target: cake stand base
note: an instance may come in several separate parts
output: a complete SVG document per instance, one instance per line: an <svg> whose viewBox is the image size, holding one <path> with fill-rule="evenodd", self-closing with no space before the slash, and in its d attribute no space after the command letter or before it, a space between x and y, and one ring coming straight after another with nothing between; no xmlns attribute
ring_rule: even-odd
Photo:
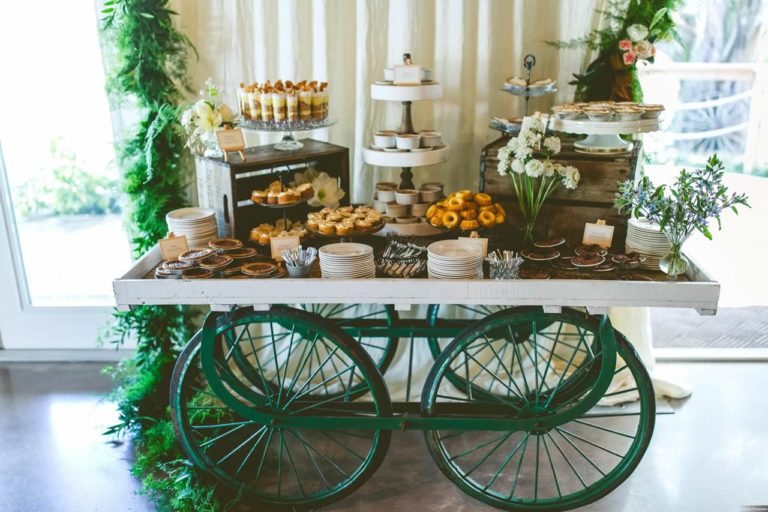
<svg viewBox="0 0 768 512"><path fill-rule="evenodd" d="M409 189L415 189L412 179L413 179L413 174L410 167L403 167L400 175L401 181L399 187L400 190Z"/></svg>
<svg viewBox="0 0 768 512"><path fill-rule="evenodd" d="M627 153L633 151L634 143L623 140L618 134L591 134L585 138L574 143L574 147L576 152L588 154L597 154L610 155Z"/></svg>
<svg viewBox="0 0 768 512"><path fill-rule="evenodd" d="M276 143L273 147L278 150L283 151L295 151L300 149L305 145L294 138L293 134L289 132L290 133L285 134L280 142Z"/></svg>

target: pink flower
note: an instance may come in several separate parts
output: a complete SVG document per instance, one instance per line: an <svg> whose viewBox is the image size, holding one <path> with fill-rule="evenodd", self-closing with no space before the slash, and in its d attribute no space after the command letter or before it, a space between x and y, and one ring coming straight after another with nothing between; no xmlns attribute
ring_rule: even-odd
<svg viewBox="0 0 768 512"><path fill-rule="evenodd" d="M624 39L619 41L619 48L623 51L628 51L632 50L633 46L632 41L628 39Z"/></svg>
<svg viewBox="0 0 768 512"><path fill-rule="evenodd" d="M636 54L632 51L627 51L627 52L623 54L623 61L626 66L630 66L634 64L636 60Z"/></svg>

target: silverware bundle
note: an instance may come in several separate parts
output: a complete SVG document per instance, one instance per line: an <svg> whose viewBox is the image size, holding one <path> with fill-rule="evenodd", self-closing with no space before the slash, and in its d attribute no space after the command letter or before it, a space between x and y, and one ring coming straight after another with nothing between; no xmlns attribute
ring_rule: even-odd
<svg viewBox="0 0 768 512"><path fill-rule="evenodd" d="M388 277L403 278L410 278L418 275L426 270L427 262L426 258L427 248L414 242L412 238L396 236L390 237L386 246L378 261L378 268L380 272Z"/></svg>
<svg viewBox="0 0 768 512"><path fill-rule="evenodd" d="M520 266L524 260L519 254L509 250L502 251L498 249L488 254L485 260L489 263L490 277L493 279L519 279L519 272Z"/></svg>
<svg viewBox="0 0 768 512"><path fill-rule="evenodd" d="M313 262L316 258L318 252L316 248L312 247L304 249L300 246L294 248L282 250L281 254L286 265L286 269L291 277L300 278L309 277Z"/></svg>

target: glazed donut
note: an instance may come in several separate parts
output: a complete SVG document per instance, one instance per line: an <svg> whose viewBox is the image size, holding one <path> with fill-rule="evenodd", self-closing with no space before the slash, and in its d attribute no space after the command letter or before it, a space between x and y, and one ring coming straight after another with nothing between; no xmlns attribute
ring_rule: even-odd
<svg viewBox="0 0 768 512"><path fill-rule="evenodd" d="M444 208L439 208L434 212L433 217L434 218L436 218L441 221L446 211Z"/></svg>
<svg viewBox="0 0 768 512"><path fill-rule="evenodd" d="M437 204L433 204L428 208L425 215L427 219L430 219L434 217L436 213L440 208Z"/></svg>
<svg viewBox="0 0 768 512"><path fill-rule="evenodd" d="M446 206L448 210L457 212L462 210L464 203L463 199L456 197L452 197L446 201Z"/></svg>
<svg viewBox="0 0 768 512"><path fill-rule="evenodd" d="M483 206L480 206L479 209L480 212L489 212L495 214L495 207L491 205L487 205Z"/></svg>
<svg viewBox="0 0 768 512"><path fill-rule="evenodd" d="M476 202L472 201L465 201L464 206L465 209L478 210L479 207L478 206Z"/></svg>
<svg viewBox="0 0 768 512"><path fill-rule="evenodd" d="M495 224L498 225L503 225L505 222L506 218L504 214L498 213L497 213L495 217Z"/></svg>
<svg viewBox="0 0 768 512"><path fill-rule="evenodd" d="M470 190L460 190L455 193L456 196L459 197L465 201L470 201L473 199L474 195Z"/></svg>
<svg viewBox="0 0 768 512"><path fill-rule="evenodd" d="M446 211L442 218L442 223L445 228L452 229L456 228L459 224L460 219L458 213L454 211Z"/></svg>
<svg viewBox="0 0 768 512"><path fill-rule="evenodd" d="M479 228L479 224L477 220L463 220L460 225L461 229L466 231L478 229Z"/></svg>
<svg viewBox="0 0 768 512"><path fill-rule="evenodd" d="M483 193L479 193L475 195L475 201L478 205L483 206L490 205L492 202L492 198L490 195Z"/></svg>
<svg viewBox="0 0 768 512"><path fill-rule="evenodd" d="M494 227L496 220L495 214L489 211L481 211L478 218L480 225L486 228Z"/></svg>
<svg viewBox="0 0 768 512"><path fill-rule="evenodd" d="M435 216L433 216L429 221L430 225L434 226L435 227L441 227L442 225L442 221L441 217Z"/></svg>
<svg viewBox="0 0 768 512"><path fill-rule="evenodd" d="M466 209L460 212L460 214L461 218L467 220L472 220L477 218L478 214L478 210L476 209Z"/></svg>

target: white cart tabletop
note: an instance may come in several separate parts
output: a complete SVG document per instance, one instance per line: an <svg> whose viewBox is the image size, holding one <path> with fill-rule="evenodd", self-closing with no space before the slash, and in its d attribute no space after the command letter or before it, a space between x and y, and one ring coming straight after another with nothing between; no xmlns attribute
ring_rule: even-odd
<svg viewBox="0 0 768 512"><path fill-rule="evenodd" d="M123 276L113 282L117 308L126 309L133 305L168 305L172 304L209 305L215 309L249 305L264 307L272 304L295 303L357 303L390 304L404 307L417 304L433 304L538 305L553 309L565 306L586 307L594 312L610 307L657 307L694 308L702 314L715 314L721 287L693 263L685 281L633 281L585 279L517 280L508 281L482 280L388 279L341 280L315 279L248 279L158 280L151 278L153 270L161 262L159 250L156 246L143 257Z"/></svg>

